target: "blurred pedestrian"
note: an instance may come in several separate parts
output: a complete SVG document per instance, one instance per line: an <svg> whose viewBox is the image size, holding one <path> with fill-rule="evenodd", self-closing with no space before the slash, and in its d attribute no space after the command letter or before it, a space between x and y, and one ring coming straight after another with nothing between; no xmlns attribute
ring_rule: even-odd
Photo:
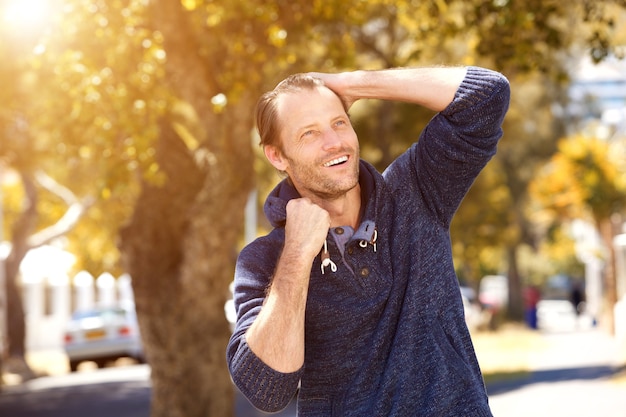
<svg viewBox="0 0 626 417"><path fill-rule="evenodd" d="M538 329L537 310L537 306L541 298L541 293L539 289L534 285L530 285L524 289L523 296L524 300L525 316L525 321L529 328L534 329Z"/></svg>
<svg viewBox="0 0 626 417"><path fill-rule="evenodd" d="M570 300L574 307L577 316L579 316L583 309L584 296L583 291L579 282L575 281L572 285L571 293L570 296Z"/></svg>

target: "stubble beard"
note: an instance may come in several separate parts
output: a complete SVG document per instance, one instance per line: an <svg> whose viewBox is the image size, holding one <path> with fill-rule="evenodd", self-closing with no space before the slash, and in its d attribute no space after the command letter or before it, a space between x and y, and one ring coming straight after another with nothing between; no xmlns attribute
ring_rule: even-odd
<svg viewBox="0 0 626 417"><path fill-rule="evenodd" d="M339 179L320 173L319 169L320 163L312 167L311 165L301 166L292 173L292 182L305 189L303 190L298 190L302 196L304 190L322 200L332 200L342 196L357 186L359 177L359 160L357 151L356 156L351 157L349 163L354 165L347 175Z"/></svg>

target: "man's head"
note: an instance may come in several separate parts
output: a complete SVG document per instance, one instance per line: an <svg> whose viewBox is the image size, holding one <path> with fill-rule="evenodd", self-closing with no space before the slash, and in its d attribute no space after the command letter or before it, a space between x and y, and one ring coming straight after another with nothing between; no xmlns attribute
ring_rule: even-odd
<svg viewBox="0 0 626 417"><path fill-rule="evenodd" d="M302 196L329 198L338 196L355 187L358 182L359 152L358 140L350 122L345 103L319 79L306 74L297 74L289 77L283 81L273 90L264 94L258 102L256 115L257 125L265 155L275 168L286 173Z"/></svg>
<svg viewBox="0 0 626 417"><path fill-rule="evenodd" d="M277 103L281 95L306 90L313 90L320 87L325 87L323 81L310 75L302 73L298 73L290 76L279 83L274 89L263 94L257 103L256 112L256 120L258 132L260 136L260 146L271 145L280 147L280 116L277 109ZM345 111L348 111L347 105L342 102Z"/></svg>

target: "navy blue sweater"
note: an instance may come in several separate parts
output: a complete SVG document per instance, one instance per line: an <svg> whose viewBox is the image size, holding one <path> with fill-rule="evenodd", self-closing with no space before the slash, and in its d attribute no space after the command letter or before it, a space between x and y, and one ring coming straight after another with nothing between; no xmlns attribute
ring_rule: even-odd
<svg viewBox="0 0 626 417"><path fill-rule="evenodd" d="M265 211L274 228L269 234L256 240L243 249L238 258L235 276L236 327L227 350L227 359L233 380L245 396L258 408L271 412L282 410L298 390L298 416L441 416L452 417L491 416L484 384L464 317L464 311L452 260L449 227L454 214L477 175L495 153L498 141L502 134L501 125L509 103L509 83L501 74L480 68L470 67L451 104L431 120L415 143L389 166L382 175L366 162L361 161L360 181L364 208L362 222L356 232L347 227L330 229L327 239L329 253L338 270L322 269L319 255L312 265L305 319L305 364L298 372L284 374L271 369L252 352L246 342L245 333L260 311L284 243L285 206L289 199L298 197L298 192L285 181L281 182L266 200Z"/></svg>

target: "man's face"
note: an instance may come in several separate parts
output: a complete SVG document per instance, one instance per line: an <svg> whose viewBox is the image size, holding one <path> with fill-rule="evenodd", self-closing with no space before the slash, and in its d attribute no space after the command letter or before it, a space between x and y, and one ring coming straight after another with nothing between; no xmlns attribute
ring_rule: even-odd
<svg viewBox="0 0 626 417"><path fill-rule="evenodd" d="M324 87L319 87L315 89L283 94L278 100L278 109L281 137L282 151L271 146L266 147L266 154L271 163L278 169L286 172L301 195L313 199L331 199L339 197L355 187L358 183L359 165L359 146L358 139L340 100L332 91Z"/></svg>

